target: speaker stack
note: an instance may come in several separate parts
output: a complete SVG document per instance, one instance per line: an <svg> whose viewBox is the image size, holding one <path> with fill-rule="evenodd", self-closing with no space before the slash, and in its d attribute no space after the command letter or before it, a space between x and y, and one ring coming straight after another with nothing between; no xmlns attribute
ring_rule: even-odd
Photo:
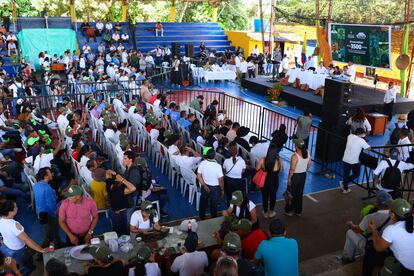
<svg viewBox="0 0 414 276"><path fill-rule="evenodd" d="M325 83L325 91L323 101L321 118L322 122L319 124L316 147L316 157L327 162L333 162L340 161L342 158L346 143L346 138L349 133L349 128L345 123L347 119L346 113L351 90L351 83L339 80L326 78Z"/></svg>
<svg viewBox="0 0 414 276"><path fill-rule="evenodd" d="M172 45L172 55L175 56L179 57L180 56L180 52L181 46L179 43L173 42Z"/></svg>
<svg viewBox="0 0 414 276"><path fill-rule="evenodd" d="M185 47L185 53L186 57L194 58L195 54L194 53L194 44L192 43L190 44L186 44Z"/></svg>

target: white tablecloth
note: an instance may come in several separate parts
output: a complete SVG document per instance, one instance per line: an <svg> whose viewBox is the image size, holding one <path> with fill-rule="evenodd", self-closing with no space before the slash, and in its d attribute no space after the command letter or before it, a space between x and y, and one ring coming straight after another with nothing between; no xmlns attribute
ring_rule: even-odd
<svg viewBox="0 0 414 276"><path fill-rule="evenodd" d="M213 80L235 80L236 78L236 73L233 71L220 71L218 72L205 72L204 78L206 81Z"/></svg>
<svg viewBox="0 0 414 276"><path fill-rule="evenodd" d="M297 69L292 69L287 72L288 80L289 83L294 83L297 78L300 80L300 84L308 84L310 89L316 90L322 86L324 86L325 80L328 76L328 74L314 74L313 71L309 70L303 71L301 69L295 68Z"/></svg>

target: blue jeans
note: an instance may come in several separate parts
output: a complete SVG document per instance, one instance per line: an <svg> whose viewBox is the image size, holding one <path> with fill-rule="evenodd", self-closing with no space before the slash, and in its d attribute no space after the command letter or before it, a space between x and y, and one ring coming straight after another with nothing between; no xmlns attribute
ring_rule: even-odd
<svg viewBox="0 0 414 276"><path fill-rule="evenodd" d="M23 249L17 250L13 250L2 244L0 247L0 251L7 257L11 257L15 259L17 264L20 266L22 274L25 276L30 274L35 268L33 261L31 258L32 257L28 258L27 254L25 254L26 250L29 250L25 247L21 248Z"/></svg>
<svg viewBox="0 0 414 276"><path fill-rule="evenodd" d="M221 188L220 186L209 186L207 185L211 192L207 193L204 188L201 188L201 193L199 211L199 215L200 219L205 219L205 213L208 203L210 203L210 210L211 216L212 218L217 217L217 207L218 201L220 196Z"/></svg>
<svg viewBox="0 0 414 276"><path fill-rule="evenodd" d="M118 235L119 236L124 235L128 235L129 233L128 229L127 228L127 211L126 209L122 211L118 212L117 212L111 208L110 210L109 208L109 216L112 224L112 228Z"/></svg>
<svg viewBox="0 0 414 276"><path fill-rule="evenodd" d="M348 184L354 180L354 179L359 177L360 171L360 163L352 164L346 163L348 162L343 162L343 169L344 173L343 178L343 186L344 190L348 190Z"/></svg>

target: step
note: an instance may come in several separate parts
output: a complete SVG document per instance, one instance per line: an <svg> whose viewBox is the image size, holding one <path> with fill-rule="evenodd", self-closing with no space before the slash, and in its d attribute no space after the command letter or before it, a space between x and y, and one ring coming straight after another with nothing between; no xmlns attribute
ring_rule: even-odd
<svg viewBox="0 0 414 276"><path fill-rule="evenodd" d="M196 36L192 35L183 35L181 36L177 35L175 36L165 36L161 37L151 36L137 36L137 40L146 41L156 41L154 42L163 41L178 41L188 39L192 39ZM201 41L204 40L208 41L215 40L228 40L228 37L225 35L197 35L196 38Z"/></svg>
<svg viewBox="0 0 414 276"><path fill-rule="evenodd" d="M211 26L211 25L215 26L219 26L218 23L214 22L161 22L163 26L167 26L182 25L180 26L189 25L199 25L197 26L203 25L207 25ZM155 26L156 23L157 25L157 22L139 22L135 24L137 25L135 26Z"/></svg>
<svg viewBox="0 0 414 276"><path fill-rule="evenodd" d="M136 40L137 46L147 46L168 45L172 45L172 43L178 43L182 45L189 44L194 44L194 46L198 47L203 40L184 40L164 41L160 42L156 41L144 41ZM211 47L213 45L218 45L229 46L230 42L227 40L208 40L206 41L205 42L207 47Z"/></svg>
<svg viewBox="0 0 414 276"><path fill-rule="evenodd" d="M190 35L194 35L195 33L198 35L205 35L203 36L210 35L225 35L225 32L222 30L199 30L195 32L196 31L188 31L176 30L178 31L172 30L167 30L169 31L164 31L164 37L169 36L175 36ZM136 36L151 37L155 37L155 32L153 31L135 31Z"/></svg>
<svg viewBox="0 0 414 276"><path fill-rule="evenodd" d="M223 46L219 46L217 47L211 47L213 48L220 52L229 49L232 51L235 51L235 47L233 46L221 47ZM154 49L155 48L147 47L137 47L142 53L146 53ZM185 48L183 47L181 47L180 50L181 53L185 53ZM199 50L198 49L194 49L196 50L194 51L196 56L199 54Z"/></svg>

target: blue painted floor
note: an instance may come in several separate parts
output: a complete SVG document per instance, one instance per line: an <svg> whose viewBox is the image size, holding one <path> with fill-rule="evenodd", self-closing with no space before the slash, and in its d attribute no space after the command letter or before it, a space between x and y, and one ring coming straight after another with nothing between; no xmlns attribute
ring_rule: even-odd
<svg viewBox="0 0 414 276"><path fill-rule="evenodd" d="M177 220L188 217L197 216L195 205L195 199L193 206L188 203L188 191L185 198L181 195L180 190L171 186L170 182L167 177L160 172L151 162L148 162L150 168L158 183L166 188L170 201L167 206L169 216L166 221ZM303 113L299 110L289 106L281 107L275 106L267 102L264 96L259 95L240 87L236 83L224 82L211 83L207 84L204 83L192 88L216 88L221 89L231 95L241 97L247 100L267 107L291 117L297 117ZM313 164L307 177L305 188L305 194L318 192L339 187L340 178L332 179L328 179L318 174L321 171L319 165ZM36 216L32 210L27 207L27 203L19 202L18 203L20 209L17 216L17 220L21 222L29 235L37 242L41 242L42 238L42 228L38 221ZM286 189L287 185L287 177L289 166L289 161L292 154L289 150L283 149L280 154L285 166L285 170L280 174L279 187L277 194L277 199L283 198L283 193ZM368 136L370 145L381 145L385 144L393 128L393 124L390 123L384 136ZM103 213L101 215L95 233L100 234L110 230L110 223ZM261 204L261 192L250 192L249 197L255 204ZM224 200L220 204L220 211L226 207ZM318 123L319 118L315 118L314 122ZM393 122L397 119L393 117Z"/></svg>

